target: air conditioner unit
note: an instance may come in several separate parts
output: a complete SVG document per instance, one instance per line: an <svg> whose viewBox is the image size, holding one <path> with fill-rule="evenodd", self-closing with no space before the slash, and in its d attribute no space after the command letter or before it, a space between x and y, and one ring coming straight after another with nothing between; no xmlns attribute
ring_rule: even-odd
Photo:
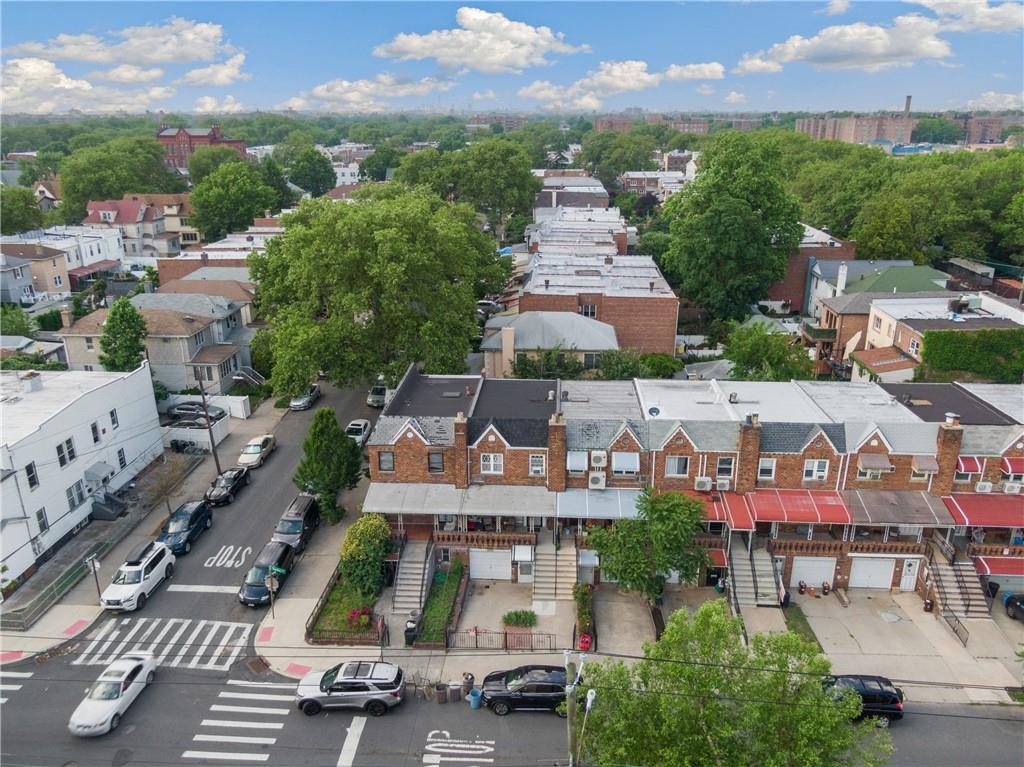
<svg viewBox="0 0 1024 767"><path fill-rule="evenodd" d="M718 479L715 484L716 490L722 492L729 491L731 484L730 480L726 479Z"/></svg>
<svg viewBox="0 0 1024 767"><path fill-rule="evenodd" d="M881 471L868 471L867 474L867 479L872 480L877 480L881 479Z"/></svg>
<svg viewBox="0 0 1024 767"><path fill-rule="evenodd" d="M711 490L713 486L712 479L708 477L697 477L694 486L696 491L703 491L707 492Z"/></svg>
<svg viewBox="0 0 1024 767"><path fill-rule="evenodd" d="M590 452L590 463L593 468L603 468L607 466L608 459L606 450L595 450Z"/></svg>
<svg viewBox="0 0 1024 767"><path fill-rule="evenodd" d="M1021 483L1015 482L1004 482L1001 486L1002 492L1008 494L1020 494L1022 485Z"/></svg>
<svg viewBox="0 0 1024 767"><path fill-rule="evenodd" d="M591 471L589 475L588 487L591 489L605 489L606 485L606 475L604 471Z"/></svg>
<svg viewBox="0 0 1024 767"><path fill-rule="evenodd" d="M982 481L975 484L975 491L979 493L990 493L993 488L993 483L991 482Z"/></svg>

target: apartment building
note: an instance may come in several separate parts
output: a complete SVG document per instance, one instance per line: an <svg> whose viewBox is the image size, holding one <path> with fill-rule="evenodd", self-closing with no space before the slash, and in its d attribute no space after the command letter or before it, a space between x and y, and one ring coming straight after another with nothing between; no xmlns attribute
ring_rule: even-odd
<svg viewBox="0 0 1024 767"><path fill-rule="evenodd" d="M34 303L36 299L33 283L30 261L0 252L0 303L7 305L13 304L28 305Z"/></svg>
<svg viewBox="0 0 1024 767"><path fill-rule="evenodd" d="M629 192L641 195L649 193L654 195L662 202L672 194L681 190L687 181L685 169L681 170L643 171L629 171L619 176L618 180L624 192Z"/></svg>
<svg viewBox="0 0 1024 767"><path fill-rule="evenodd" d="M1000 116L991 116L987 117L972 117L966 121L966 144L1003 143L1002 133L1004 126L1004 119Z"/></svg>
<svg viewBox="0 0 1024 767"><path fill-rule="evenodd" d="M181 235L167 230L163 207L155 205L137 197L119 200L90 201L85 205L88 213L83 221L85 225L119 231L123 244L126 264L139 266L156 266L156 259L177 256L181 249Z"/></svg>
<svg viewBox="0 0 1024 767"><path fill-rule="evenodd" d="M5 242L0 241L0 253L5 259L12 258L12 263L25 262L31 275L31 292L25 291L23 266L15 267L23 270L19 273L11 271L11 277L16 279L23 297L36 301L47 299L60 300L69 298L71 294L71 283L68 258L64 251L37 242L32 244ZM5 269L4 276L5 281L8 273Z"/></svg>
<svg viewBox="0 0 1024 767"><path fill-rule="evenodd" d="M157 140L164 148L164 160L165 164L182 172L187 172L188 161L196 149L203 146L227 146L235 149L243 160L247 158L245 141L225 138L219 125L215 124L207 128L175 128L163 125L156 135Z"/></svg>
<svg viewBox="0 0 1024 767"><path fill-rule="evenodd" d="M827 230L819 229L803 224L804 233L800 245L788 258L785 276L769 288L767 304L777 311L799 314L804 312L807 299L809 273L817 261L852 261L856 259L856 243L852 241L844 241L831 235Z"/></svg>
<svg viewBox="0 0 1024 767"><path fill-rule="evenodd" d="M670 122L670 126L677 131L694 135L705 135L709 133L710 127L710 121L703 119L682 119L680 120L674 120Z"/></svg>
<svg viewBox="0 0 1024 767"><path fill-rule="evenodd" d="M628 226L618 208L584 208L560 206L551 210L549 215L538 223L528 224L525 230L525 237L529 252L534 253L542 249L548 253L554 253L604 256L609 255L626 255L637 236L636 227Z"/></svg>
<svg viewBox="0 0 1024 767"><path fill-rule="evenodd" d="M543 176L543 188L534 195L533 216L535 222L539 222L554 215L554 210L559 207L594 208L607 208L609 203L609 194L600 180L589 176L566 175Z"/></svg>
<svg viewBox="0 0 1024 767"><path fill-rule="evenodd" d="M130 193L125 195L123 199L137 202L141 201L161 210L163 216L165 232L179 237L181 249L198 244L201 240L201 234L195 227L191 225L190 218L193 212L190 202L190 192L171 194L148 194Z"/></svg>
<svg viewBox="0 0 1024 767"><path fill-rule="evenodd" d="M625 117L605 116L595 118L594 123L594 130L599 133L607 132L628 133L632 130L633 120Z"/></svg>
<svg viewBox="0 0 1024 767"><path fill-rule="evenodd" d="M916 118L905 117L901 114L880 114L878 115L856 116L840 118L808 118L796 120L795 129L797 133L804 133L818 140L837 140L845 143L858 144L877 142L887 142L895 144L904 144L909 142L917 122Z"/></svg>
<svg viewBox="0 0 1024 767"><path fill-rule="evenodd" d="M66 262L67 278L66 284L72 292L79 290L82 281L124 270L124 243L119 231L89 226L56 226L49 228L29 231L3 237L0 242L11 245L38 246L62 252Z"/></svg>

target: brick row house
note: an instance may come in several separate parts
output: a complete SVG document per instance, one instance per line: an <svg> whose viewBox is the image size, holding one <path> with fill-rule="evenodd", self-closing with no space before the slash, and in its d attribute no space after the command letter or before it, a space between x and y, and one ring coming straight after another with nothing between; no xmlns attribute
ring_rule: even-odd
<svg viewBox="0 0 1024 767"><path fill-rule="evenodd" d="M707 523L701 542L712 551L709 581L724 574L726 567L756 569L757 603L777 604L781 590L808 584L915 591L932 598L958 587L952 574L942 578L936 555L984 558L986 568L1018 568L1024 560L1024 426L1023 387L946 384L890 392L876 384L827 382L567 381L492 380L474 376L424 376L411 369L393 394L368 443L371 481L363 511L385 513L397 534L432 541L442 561L456 551L467 553L471 577L534 581L534 559L557 542L556 556L570 559L582 580L600 579L599 560L585 545L588 528L636 516L636 501L643 488L678 491L704 499Z"/></svg>
<svg viewBox="0 0 1024 767"><path fill-rule="evenodd" d="M243 160L247 159L245 140L225 138L218 124L209 127L199 128L175 128L163 125L156 135L157 141L164 147L164 164L183 172L187 171L189 159L196 149L203 146L227 146L235 149Z"/></svg>

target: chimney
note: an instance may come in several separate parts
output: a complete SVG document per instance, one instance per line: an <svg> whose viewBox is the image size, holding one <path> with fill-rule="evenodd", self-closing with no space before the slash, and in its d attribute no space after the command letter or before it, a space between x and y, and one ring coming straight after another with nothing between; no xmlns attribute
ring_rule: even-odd
<svg viewBox="0 0 1024 767"><path fill-rule="evenodd" d="M43 387L43 383L41 375L36 371L29 371L20 377L23 393L30 393L40 391Z"/></svg>
<svg viewBox="0 0 1024 767"><path fill-rule="evenodd" d="M454 474L453 481L456 488L468 488L469 470L469 458L467 438L467 420L463 411L456 414L454 422Z"/></svg>
<svg viewBox="0 0 1024 767"><path fill-rule="evenodd" d="M269 209L265 209L264 212L264 217L266 218L270 218L271 216L271 210Z"/></svg>
<svg viewBox="0 0 1024 767"><path fill-rule="evenodd" d="M545 289L548 289L550 285L550 281L549 279L545 279L544 281L544 285Z"/></svg>
<svg viewBox="0 0 1024 767"><path fill-rule="evenodd" d="M72 311L69 305L62 305L60 311L61 320L63 328L71 328L74 322Z"/></svg>
<svg viewBox="0 0 1024 767"><path fill-rule="evenodd" d="M604 259L604 263L607 265L611 265L615 262L612 256L606 256Z"/></svg>
<svg viewBox="0 0 1024 767"><path fill-rule="evenodd" d="M34 244L34 251L35 255L40 256L44 254L43 246L39 243Z"/></svg>
<svg viewBox="0 0 1024 767"><path fill-rule="evenodd" d="M209 261L208 253L204 251L200 255L200 260L203 266L207 265Z"/></svg>
<svg viewBox="0 0 1024 767"><path fill-rule="evenodd" d="M939 468L931 480L929 491L932 495L940 497L947 496L952 492L953 481L958 462L963 435L963 428L960 424L960 417L957 413L948 412L944 423L940 424L937 436L936 460Z"/></svg>
<svg viewBox="0 0 1024 767"><path fill-rule="evenodd" d="M738 467L736 473L736 492L744 493L751 492L756 488L760 456L760 446L762 429L757 413L746 413L740 425L738 449Z"/></svg>
<svg viewBox="0 0 1024 767"><path fill-rule="evenodd" d="M650 292L654 293L655 281L654 282L653 280L649 282L649 288Z"/></svg>
<svg viewBox="0 0 1024 767"><path fill-rule="evenodd" d="M836 295L840 296L844 294L847 283L848 273L848 267L845 261L839 263L836 287Z"/></svg>
<svg viewBox="0 0 1024 767"><path fill-rule="evenodd" d="M566 488L566 462L567 458L566 435L566 423L564 417L561 413L555 413L550 416L548 428L548 467L547 486L549 491L556 492L564 492Z"/></svg>
<svg viewBox="0 0 1024 767"><path fill-rule="evenodd" d="M501 378L511 377L516 357L515 348L515 328L510 324L502 327L500 331L501 351L501 359L497 369Z"/></svg>

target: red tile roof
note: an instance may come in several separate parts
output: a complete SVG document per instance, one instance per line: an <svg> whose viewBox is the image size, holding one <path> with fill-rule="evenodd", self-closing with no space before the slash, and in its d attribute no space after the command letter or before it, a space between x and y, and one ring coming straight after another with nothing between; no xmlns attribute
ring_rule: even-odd
<svg viewBox="0 0 1024 767"><path fill-rule="evenodd" d="M136 223L139 219L139 212L141 207L145 206L142 221L153 221L162 217L162 213L155 207L142 200L122 199L120 200L88 201L86 208L89 214L83 219L82 224L108 223L101 220L100 211L115 211L114 223L122 224L129 223Z"/></svg>

